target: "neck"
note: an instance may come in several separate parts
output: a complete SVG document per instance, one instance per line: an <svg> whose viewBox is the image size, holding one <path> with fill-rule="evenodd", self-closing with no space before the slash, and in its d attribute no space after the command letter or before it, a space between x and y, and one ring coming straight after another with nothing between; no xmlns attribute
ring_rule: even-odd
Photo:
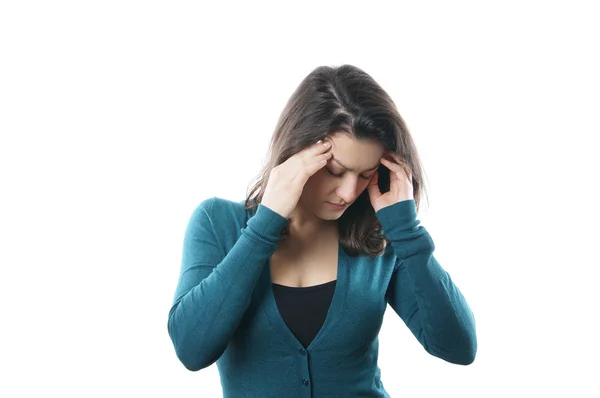
<svg viewBox="0 0 600 398"><path fill-rule="evenodd" d="M295 209L291 216L291 220L289 224L289 235L287 238L287 246L298 248L303 248L314 247L332 240L338 240L339 236L337 226L337 220L324 220L317 217L313 214L308 212L299 205Z"/></svg>

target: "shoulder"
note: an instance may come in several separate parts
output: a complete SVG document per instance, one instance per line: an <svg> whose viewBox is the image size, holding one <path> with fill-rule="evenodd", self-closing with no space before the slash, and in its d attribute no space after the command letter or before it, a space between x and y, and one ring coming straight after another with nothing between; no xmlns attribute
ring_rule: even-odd
<svg viewBox="0 0 600 398"><path fill-rule="evenodd" d="M223 221L227 219L242 219L246 217L248 211L244 207L245 200L235 201L215 196L202 200L196 207L193 213L204 213L210 219L219 219L219 221Z"/></svg>
<svg viewBox="0 0 600 398"><path fill-rule="evenodd" d="M214 196L202 200L195 208L191 217L190 224L197 228L209 228L218 237L225 239L230 238L237 239L241 233L241 229L245 226L250 215L250 210L246 210L244 206L246 200L236 201Z"/></svg>

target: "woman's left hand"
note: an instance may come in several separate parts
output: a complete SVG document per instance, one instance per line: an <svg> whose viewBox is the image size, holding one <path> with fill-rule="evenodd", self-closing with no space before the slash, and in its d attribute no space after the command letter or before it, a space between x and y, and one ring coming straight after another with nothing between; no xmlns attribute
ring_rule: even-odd
<svg viewBox="0 0 600 398"><path fill-rule="evenodd" d="M374 173L367 187L369 197L372 206L376 212L383 208L405 200L413 199L413 193L412 176L410 173L409 168L400 158L395 152L387 151L379 161L390 170L390 191L382 194L378 185L378 170ZM394 159L396 161L392 161L385 158L385 155Z"/></svg>

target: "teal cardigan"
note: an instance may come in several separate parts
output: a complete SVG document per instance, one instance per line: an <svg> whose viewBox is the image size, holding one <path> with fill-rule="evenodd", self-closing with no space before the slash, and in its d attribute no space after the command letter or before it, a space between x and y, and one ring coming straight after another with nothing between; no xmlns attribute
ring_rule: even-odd
<svg viewBox="0 0 600 398"><path fill-rule="evenodd" d="M339 244L339 260L336 288L324 324L306 350L289 329L279 313L272 290L269 259L276 249L281 230L289 220L261 204L253 211L244 209L243 203L212 197L201 202L192 213L184 235L180 274L168 320L168 332L179 360L189 371L197 371L217 363L224 398L256 397L389 397L381 381L378 363L378 336L388 302L428 353L451 363L467 365L474 361L477 347L474 317L465 299L450 277L433 256L434 242L418 220L414 200L408 200L380 209L376 214L390 243L382 256L372 258L365 255L351 256Z"/></svg>

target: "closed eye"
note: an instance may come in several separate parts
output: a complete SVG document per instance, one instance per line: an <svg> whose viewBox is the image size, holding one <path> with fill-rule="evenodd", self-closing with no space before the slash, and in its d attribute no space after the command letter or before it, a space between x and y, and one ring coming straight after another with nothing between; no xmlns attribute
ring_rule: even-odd
<svg viewBox="0 0 600 398"><path fill-rule="evenodd" d="M326 167L327 172L331 175L337 178L338 178L342 177L344 173L339 174L335 174L329 170L330 169ZM367 177L361 176L360 177L365 180L370 180L372 176Z"/></svg>

